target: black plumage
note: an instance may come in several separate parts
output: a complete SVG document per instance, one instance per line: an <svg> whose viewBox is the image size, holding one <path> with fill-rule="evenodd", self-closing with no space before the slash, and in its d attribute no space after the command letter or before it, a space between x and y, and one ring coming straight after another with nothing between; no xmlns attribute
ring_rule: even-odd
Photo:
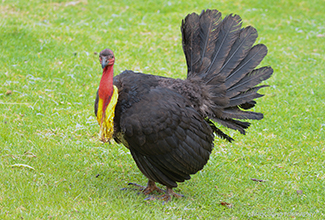
<svg viewBox="0 0 325 220"><path fill-rule="evenodd" d="M255 99L263 96L256 92L266 85L256 86L272 75L273 71L271 67L256 68L267 53L267 47L262 44L253 45L257 37L257 30L251 26L242 29L240 16L231 14L222 19L220 11L207 9L199 15L195 13L189 14L182 22L181 28L182 36L182 44L188 68L187 78L185 80L169 78L134 72L129 69L114 77L113 83L118 89L119 95L115 110L114 127L114 139L128 147L139 169L150 180L145 192L149 193L155 189L155 181L167 186L167 198L170 194L177 195L170 189L177 187L177 183L190 179L190 175L195 173L202 169L207 162L213 147L214 134L229 141L234 140L219 129L214 122L238 131L244 134L250 123L241 119L261 120L264 114L245 110L250 109L256 105ZM95 114L98 110L98 92L95 104ZM100 56L107 55L103 51Z"/></svg>

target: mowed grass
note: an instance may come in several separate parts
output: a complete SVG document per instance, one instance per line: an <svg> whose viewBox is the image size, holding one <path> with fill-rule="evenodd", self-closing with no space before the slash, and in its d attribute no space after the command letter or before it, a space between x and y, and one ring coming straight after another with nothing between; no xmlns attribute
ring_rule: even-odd
<svg viewBox="0 0 325 220"><path fill-rule="evenodd" d="M258 0L234 1L103 1L52 1L4 0L0 6L0 219L194 219L297 218L324 218L325 188L325 133L325 90L324 85L325 51L325 6L322 0L306 1L290 0L262 1ZM101 74L97 53L109 46L116 54L115 74L127 69L176 78L186 78L186 66L181 44L180 23L186 14L213 7L225 14L234 13L241 15L244 26L253 25L259 32L258 42L268 45L269 53L261 65L273 66L274 74L268 83L270 87L263 89L264 97L259 99L255 110L265 114L265 119L254 122L245 136L231 130L226 131L235 138L235 142L229 143L216 138L215 148L207 165L190 180L180 184L176 191L187 196L164 204L160 201L144 201L145 197L131 190L121 191L130 182L146 184L146 179L137 168L129 152L124 146L115 144L102 144L98 139L98 127L93 111L93 105ZM253 177L265 182L252 181Z"/></svg>

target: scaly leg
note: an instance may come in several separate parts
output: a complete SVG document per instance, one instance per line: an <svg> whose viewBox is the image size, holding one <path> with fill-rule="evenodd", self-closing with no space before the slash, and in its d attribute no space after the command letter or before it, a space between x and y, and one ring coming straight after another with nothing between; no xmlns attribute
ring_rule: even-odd
<svg viewBox="0 0 325 220"><path fill-rule="evenodd" d="M163 193L165 191L156 186L155 182L151 180L149 180L147 185L146 188L144 188L142 192L146 195L150 194L151 192L156 191L159 193Z"/></svg>
<svg viewBox="0 0 325 220"><path fill-rule="evenodd" d="M167 187L166 193L160 198L167 202L171 200L171 196L173 196L177 198L181 198L185 196L184 195L178 194L173 191L171 187Z"/></svg>
<svg viewBox="0 0 325 220"><path fill-rule="evenodd" d="M155 182L151 180L149 180L147 186L145 187L141 185L139 185L135 183L130 183L127 185L132 185L137 187L140 191L142 191L143 194L147 195L153 192L154 191L158 191L156 192L161 193L165 192L165 191L156 186Z"/></svg>

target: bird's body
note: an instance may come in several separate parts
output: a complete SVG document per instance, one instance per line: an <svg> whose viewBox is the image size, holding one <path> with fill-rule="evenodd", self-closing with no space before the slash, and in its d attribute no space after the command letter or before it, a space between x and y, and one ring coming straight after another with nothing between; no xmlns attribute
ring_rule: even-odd
<svg viewBox="0 0 325 220"><path fill-rule="evenodd" d="M123 143L130 151L139 169L149 180L145 194L157 189L155 181L167 187L166 198L170 198L170 194L177 196L172 190L180 182L190 179L190 175L195 173L202 169L207 162L213 147L214 134L229 141L234 140L216 127L213 121L229 128L237 130L244 134L250 123L237 119L254 119L259 120L263 118L262 114L244 110L254 107L255 103L254 99L263 96L256 92L264 86L255 86L269 78L273 71L269 66L254 70L268 52L263 44L253 45L258 35L253 27L241 28L241 18L237 15L229 15L221 21L221 13L216 10L207 10L198 15L194 13L187 16L182 24L183 47L187 63L188 71L186 80L169 78L135 72L127 70L113 78L113 72L114 56L112 51L108 49L103 50L100 55L100 59L103 69L103 76L100 84L95 103L95 113L101 128L101 139L105 142L113 138L119 143Z"/></svg>

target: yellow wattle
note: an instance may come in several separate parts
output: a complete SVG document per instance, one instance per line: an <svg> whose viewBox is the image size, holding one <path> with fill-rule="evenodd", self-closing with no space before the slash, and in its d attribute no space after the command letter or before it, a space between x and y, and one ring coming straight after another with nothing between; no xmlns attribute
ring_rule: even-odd
<svg viewBox="0 0 325 220"><path fill-rule="evenodd" d="M97 120L100 126L100 133L99 131L100 140L105 143L109 141L112 137L114 133L114 124L115 108L117 103L118 97L118 91L117 87L113 85L114 90L110 101L107 107L106 108L105 112L103 112L103 108L104 100L100 98L99 97L98 105Z"/></svg>

